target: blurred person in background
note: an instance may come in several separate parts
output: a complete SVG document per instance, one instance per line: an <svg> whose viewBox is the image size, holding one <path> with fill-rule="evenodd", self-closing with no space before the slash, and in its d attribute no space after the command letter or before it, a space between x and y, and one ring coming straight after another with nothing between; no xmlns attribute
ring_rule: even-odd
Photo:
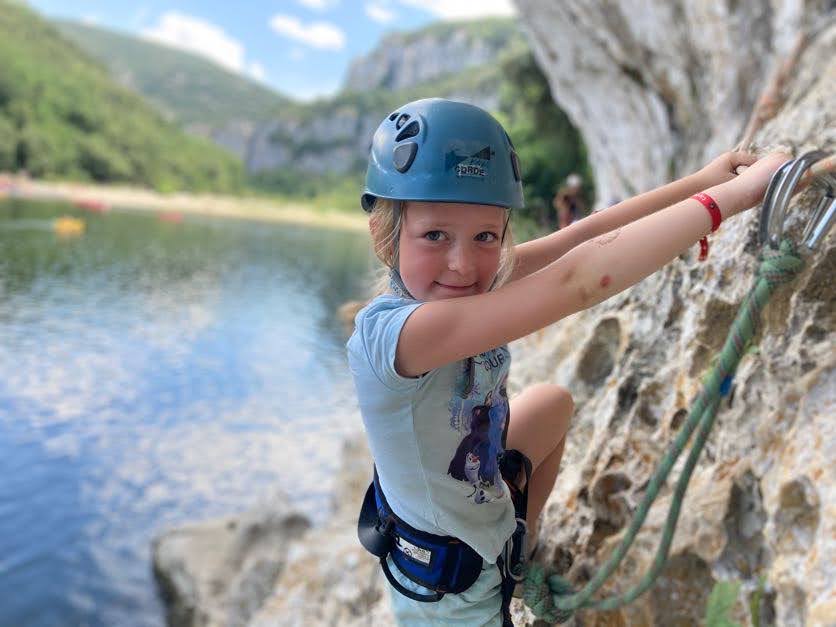
<svg viewBox="0 0 836 627"><path fill-rule="evenodd" d="M573 173L566 178L564 183L558 190L552 202L557 215L557 225L560 230L580 219L585 215L586 211L585 203L583 198L582 181L580 175Z"/></svg>

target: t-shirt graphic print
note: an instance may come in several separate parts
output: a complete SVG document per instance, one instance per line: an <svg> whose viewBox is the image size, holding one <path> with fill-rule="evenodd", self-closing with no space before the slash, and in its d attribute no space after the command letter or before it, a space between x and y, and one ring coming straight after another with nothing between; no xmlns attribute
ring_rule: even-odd
<svg viewBox="0 0 836 627"><path fill-rule="evenodd" d="M498 455L503 451L502 441L508 418L508 401L506 389L508 366L511 357L506 347L501 347L464 361L456 382L456 393L449 402L450 426L461 438L455 453L448 467L448 475L469 487L463 496L477 504L490 502L503 497L502 479L497 462Z"/></svg>

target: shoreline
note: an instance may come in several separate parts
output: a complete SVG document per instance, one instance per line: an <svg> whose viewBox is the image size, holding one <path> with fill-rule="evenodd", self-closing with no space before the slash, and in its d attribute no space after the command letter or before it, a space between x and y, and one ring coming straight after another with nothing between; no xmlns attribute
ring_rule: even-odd
<svg viewBox="0 0 836 627"><path fill-rule="evenodd" d="M267 222L281 222L359 232L366 232L368 228L366 218L358 212L357 216L341 211L319 211L303 204L283 204L278 200L262 198L181 192L166 194L143 188L72 182L56 182L36 180L21 176L0 173L0 201L18 199L40 202L65 202L79 208L95 212L118 211L146 211L164 214L175 213Z"/></svg>

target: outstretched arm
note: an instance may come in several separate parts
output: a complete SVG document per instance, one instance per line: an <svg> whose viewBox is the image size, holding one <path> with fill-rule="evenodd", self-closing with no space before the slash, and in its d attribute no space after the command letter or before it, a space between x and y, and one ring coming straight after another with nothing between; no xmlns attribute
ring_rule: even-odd
<svg viewBox="0 0 836 627"><path fill-rule="evenodd" d="M396 352L396 370L404 376L415 376L454 361L503 345L579 311L595 305L633 285L659 269L711 231L711 217L701 203L689 198L573 248L569 253L538 271L500 288L480 295L428 302L416 309L403 325ZM771 175L787 159L786 155L776 153L762 159L737 178L706 190L718 204L724 219L754 205L762 198Z"/></svg>
<svg viewBox="0 0 836 627"><path fill-rule="evenodd" d="M729 152L717 157L704 168L695 173L592 214L567 227L549 235L515 246L515 263L510 282L519 279L543 268L582 243L624 226L689 197L698 192L733 178L735 168L740 165L749 165L755 161L755 156L744 152Z"/></svg>

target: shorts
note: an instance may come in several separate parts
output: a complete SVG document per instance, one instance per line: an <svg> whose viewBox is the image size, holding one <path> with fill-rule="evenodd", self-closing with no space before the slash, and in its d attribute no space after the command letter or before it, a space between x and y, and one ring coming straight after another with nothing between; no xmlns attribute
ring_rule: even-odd
<svg viewBox="0 0 836 627"><path fill-rule="evenodd" d="M459 594L448 593L438 602L421 602L413 600L401 594L389 584L393 613L398 625L405 627L442 626L455 625L465 627L490 626L502 627L503 621L501 607L502 601L501 576L498 566L483 561L482 573L470 588ZM432 591L406 578L391 561L391 557L386 557L393 575L404 587L422 594L432 594Z"/></svg>

